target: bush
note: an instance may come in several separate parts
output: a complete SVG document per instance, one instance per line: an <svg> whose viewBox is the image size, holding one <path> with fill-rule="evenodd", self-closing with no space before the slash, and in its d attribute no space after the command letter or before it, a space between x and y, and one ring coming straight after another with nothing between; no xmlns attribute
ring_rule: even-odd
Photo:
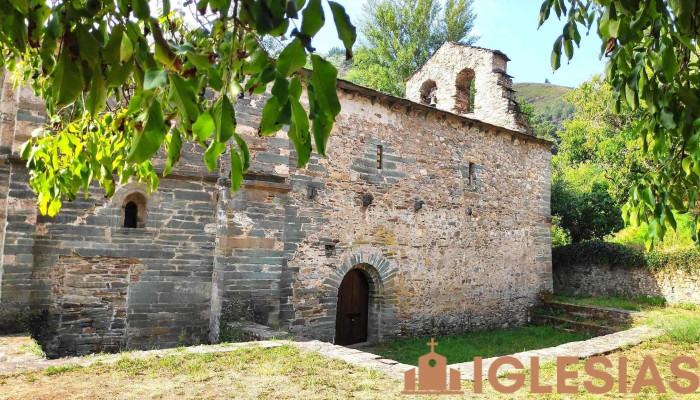
<svg viewBox="0 0 700 400"><path fill-rule="evenodd" d="M564 181L556 180L552 184L551 195L552 215L560 218L560 226L570 234L571 242L576 243L593 239L601 240L606 236L623 228L624 224L619 207L615 201L610 195L605 184L600 182L595 182L589 190L580 190L574 189Z"/></svg>
<svg viewBox="0 0 700 400"><path fill-rule="evenodd" d="M553 249L553 266L561 268L566 268L567 266L584 264L599 265L608 265L612 267L627 268L642 266L646 265L645 255L639 251L620 244L600 241L596 240L557 247Z"/></svg>
<svg viewBox="0 0 700 400"><path fill-rule="evenodd" d="M667 269L680 270L690 273L700 272L700 251L696 247L675 249L670 251L661 250L645 253L641 251L619 243L598 241L588 241L554 248L552 253L553 267L566 269L568 266L585 264L596 265L605 265L615 268L624 268L645 267L653 271Z"/></svg>
<svg viewBox="0 0 700 400"><path fill-rule="evenodd" d="M700 268L700 251L696 248L683 248L670 251L654 251L646 254L647 267L651 270L659 270L668 268L672 268L677 270L681 270L692 273L697 272Z"/></svg>

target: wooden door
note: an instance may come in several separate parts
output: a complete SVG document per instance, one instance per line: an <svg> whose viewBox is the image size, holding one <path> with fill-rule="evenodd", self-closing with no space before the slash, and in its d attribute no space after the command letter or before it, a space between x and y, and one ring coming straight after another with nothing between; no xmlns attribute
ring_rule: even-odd
<svg viewBox="0 0 700 400"><path fill-rule="evenodd" d="M345 276L342 281L338 292L335 343L341 345L348 345L367 341L368 313L368 304L369 286L366 277L360 270L352 269Z"/></svg>

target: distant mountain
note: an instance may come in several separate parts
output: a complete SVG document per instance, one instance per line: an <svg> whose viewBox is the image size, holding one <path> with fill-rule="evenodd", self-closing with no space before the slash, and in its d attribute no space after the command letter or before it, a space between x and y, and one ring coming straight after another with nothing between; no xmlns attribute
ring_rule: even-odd
<svg viewBox="0 0 700 400"><path fill-rule="evenodd" d="M563 96L574 88L544 83L515 83L514 86L518 100L532 104L537 114L541 115L544 119L553 123L560 127L565 120L569 119L573 115L574 109L573 105L564 100Z"/></svg>

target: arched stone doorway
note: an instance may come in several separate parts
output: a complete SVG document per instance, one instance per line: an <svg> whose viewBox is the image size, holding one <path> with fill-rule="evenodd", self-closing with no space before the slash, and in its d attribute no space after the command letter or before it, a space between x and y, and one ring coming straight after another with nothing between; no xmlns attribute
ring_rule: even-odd
<svg viewBox="0 0 700 400"><path fill-rule="evenodd" d="M335 343L341 345L350 345L367 341L368 334L369 312L369 283L367 278L363 272L357 268L352 268L344 277L339 287L336 314L336 322Z"/></svg>

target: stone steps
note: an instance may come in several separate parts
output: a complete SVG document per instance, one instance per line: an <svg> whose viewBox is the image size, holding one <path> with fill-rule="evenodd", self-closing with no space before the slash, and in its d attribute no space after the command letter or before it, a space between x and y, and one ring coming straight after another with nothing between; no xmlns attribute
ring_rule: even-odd
<svg viewBox="0 0 700 400"><path fill-rule="evenodd" d="M586 333L595 336L599 336L609 334L620 331L620 329L588 322L583 322L555 316L545 315L541 315L537 317L541 325L552 325L556 328L562 331L572 333L577 332Z"/></svg>
<svg viewBox="0 0 700 400"><path fill-rule="evenodd" d="M641 314L637 312L619 309L581 305L551 301L545 301L543 305L538 311L533 320L534 324L547 325L553 325L564 331L570 331L581 332L597 336L609 334L623 330L630 326L639 318Z"/></svg>

